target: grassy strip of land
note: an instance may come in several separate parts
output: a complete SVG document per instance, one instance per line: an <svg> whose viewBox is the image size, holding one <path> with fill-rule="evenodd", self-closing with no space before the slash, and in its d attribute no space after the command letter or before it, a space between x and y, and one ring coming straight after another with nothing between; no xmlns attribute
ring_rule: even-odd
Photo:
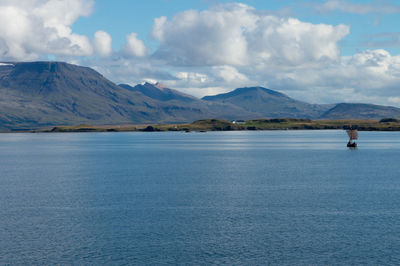
<svg viewBox="0 0 400 266"><path fill-rule="evenodd" d="M83 124L79 125L73 126L58 126L50 128L34 130L31 132L87 132L123 132L140 131L147 127L149 125L119 125L99 126L95 126Z"/></svg>
<svg viewBox="0 0 400 266"><path fill-rule="evenodd" d="M34 131L37 132L116 132L139 131L149 132L160 131L183 131L187 132L194 131L222 131L245 130L313 130L336 129L346 129L350 127L356 128L360 131L400 131L400 120L391 118L379 120L320 120L298 119L283 118L281 119L261 119L242 121L236 121L232 122L219 119L210 119L198 120L192 123L180 124L141 125L109 126L93 126L89 125L67 126L59 126L49 129Z"/></svg>

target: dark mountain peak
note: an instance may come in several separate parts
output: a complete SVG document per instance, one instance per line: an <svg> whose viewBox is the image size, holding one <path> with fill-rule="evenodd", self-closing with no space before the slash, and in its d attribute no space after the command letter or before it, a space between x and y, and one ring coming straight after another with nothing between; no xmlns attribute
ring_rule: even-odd
<svg viewBox="0 0 400 266"><path fill-rule="evenodd" d="M278 118L283 117L306 118L314 118L319 116L323 112L327 110L324 106L314 105L295 100L282 93L262 87L258 86L256 87L247 87L239 88L231 92L226 93L213 96L207 96L203 98L203 100L215 102L228 103L238 106L248 111L260 114L260 117Z"/></svg>
<svg viewBox="0 0 400 266"><path fill-rule="evenodd" d="M144 82L146 83L139 84L133 87L127 84L120 84L119 86L126 89L130 91L137 91L151 98L162 101L176 100L183 101L187 101L185 102L197 100L196 98L190 95L185 94L176 90L170 89L164 85L158 82L153 84L154 83Z"/></svg>
<svg viewBox="0 0 400 266"><path fill-rule="evenodd" d="M164 89L168 89L167 87L162 84L158 82L153 83L149 82L145 82L137 85L135 86L142 86L146 88L151 90L153 89L157 89L163 91Z"/></svg>
<svg viewBox="0 0 400 266"><path fill-rule="evenodd" d="M279 96L285 96L285 97L287 96L279 92L272 90L259 86L255 87L245 87L236 89L234 92L236 91L238 94L243 93L247 93L251 92L256 93L265 93L270 95Z"/></svg>
<svg viewBox="0 0 400 266"><path fill-rule="evenodd" d="M224 93L212 96L206 96L201 99L209 101L221 100L239 96L252 95L255 97L262 95L267 96L279 97L283 97L288 98L285 94L259 86L255 87L248 87L238 88L230 92L226 93Z"/></svg>
<svg viewBox="0 0 400 266"><path fill-rule="evenodd" d="M170 88L168 88L168 87L161 83L157 82L153 83L149 82L145 82L142 84L138 84L141 85L142 85L147 88L156 88L162 91Z"/></svg>
<svg viewBox="0 0 400 266"><path fill-rule="evenodd" d="M71 64L65 62L51 61L38 61L36 62L16 62L0 63L0 69L2 66L11 67L12 65L12 70L14 74L21 73L26 73L26 72L43 74L44 73L53 73L57 72L70 71L78 69L84 69L87 71L95 72L95 71L87 67L80 66Z"/></svg>
<svg viewBox="0 0 400 266"><path fill-rule="evenodd" d="M94 70L90 68L62 62L53 61L49 62L45 61L39 61L37 62L18 62L0 63L0 79L8 77L11 78L17 78L21 76L24 78L37 78L49 76L54 75L61 75L65 77L69 77L73 74L73 77L79 76L86 77L96 76L97 77L102 77L102 75ZM9 71L2 71L2 69L6 69Z"/></svg>
<svg viewBox="0 0 400 266"><path fill-rule="evenodd" d="M103 77L100 73L90 68L71 64L63 62L51 62L40 61L36 62L0 63L0 87L12 89L21 93L25 93L29 95L45 95L59 91L67 91L85 89L95 90L99 88L98 84L101 83L110 88L118 87Z"/></svg>
<svg viewBox="0 0 400 266"><path fill-rule="evenodd" d="M153 85L159 89L163 90L164 89L168 89L168 87L161 83L157 82Z"/></svg>
<svg viewBox="0 0 400 266"><path fill-rule="evenodd" d="M347 108L352 107L352 108L356 107L358 108L363 107L367 107L371 108L378 107L376 108L383 107L378 105L373 104L361 103L337 103L334 108L336 109L343 108ZM385 106L388 107L390 106Z"/></svg>

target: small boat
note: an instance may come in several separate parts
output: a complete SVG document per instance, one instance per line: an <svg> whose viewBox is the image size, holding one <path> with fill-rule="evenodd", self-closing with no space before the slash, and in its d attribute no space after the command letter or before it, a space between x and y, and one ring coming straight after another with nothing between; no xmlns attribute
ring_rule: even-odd
<svg viewBox="0 0 400 266"><path fill-rule="evenodd" d="M357 143L353 140L358 140L358 132L357 130L352 128L351 126L350 129L346 131L349 137L349 140L347 144L347 147L351 148L355 148L357 147Z"/></svg>

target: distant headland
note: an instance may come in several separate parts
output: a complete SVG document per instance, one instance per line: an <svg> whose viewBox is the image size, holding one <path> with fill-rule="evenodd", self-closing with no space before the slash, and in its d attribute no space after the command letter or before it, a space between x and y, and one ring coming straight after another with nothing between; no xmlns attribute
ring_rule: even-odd
<svg viewBox="0 0 400 266"><path fill-rule="evenodd" d="M83 125L71 126L59 126L30 131L31 132L44 132L48 133L53 132L130 132L134 131L145 132L160 132L171 131L194 132L219 131L263 130L321 130L344 129L351 127L356 128L360 131L400 131L400 120L391 118L376 120L320 120L298 119L282 118L284 119L266 119L229 121L218 119L207 119L194 121L193 123L175 124L143 125L100 126Z"/></svg>

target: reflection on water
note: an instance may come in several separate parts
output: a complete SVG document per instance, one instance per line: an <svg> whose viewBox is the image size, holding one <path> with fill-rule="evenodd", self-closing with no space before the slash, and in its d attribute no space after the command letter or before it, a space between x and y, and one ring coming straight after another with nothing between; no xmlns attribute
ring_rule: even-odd
<svg viewBox="0 0 400 266"><path fill-rule="evenodd" d="M215 132L186 134L178 132L150 133L4 134L0 134L0 264L189 264L398 264L400 256L396 251L400 248L400 170L396 167L400 153L400 132L359 132L358 149L351 150L346 147L347 137L345 131L252 131L248 132Z"/></svg>

